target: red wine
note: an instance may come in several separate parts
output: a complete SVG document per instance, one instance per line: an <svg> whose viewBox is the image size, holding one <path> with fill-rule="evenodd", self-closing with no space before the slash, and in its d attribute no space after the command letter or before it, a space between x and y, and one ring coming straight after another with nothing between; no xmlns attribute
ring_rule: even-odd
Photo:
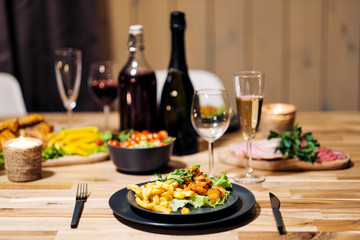
<svg viewBox="0 0 360 240"><path fill-rule="evenodd" d="M117 96L117 83L112 80L106 79L102 80L93 80L91 83L91 88L98 101L99 101L102 106L109 105L114 101Z"/></svg>
<svg viewBox="0 0 360 240"><path fill-rule="evenodd" d="M119 81L120 96L119 100L120 122L120 130L130 129L155 131L156 127L157 104L156 85L156 78L154 72L150 71L137 71L135 75L132 75L128 72L120 72Z"/></svg>
<svg viewBox="0 0 360 240"><path fill-rule="evenodd" d="M154 72L150 67L145 59L143 41L143 29L142 25L132 25L129 29L129 40L128 45L129 53L129 57L127 62L121 71L119 77L119 103L120 125L120 130L132 129L137 130L146 130L153 131L157 130L157 94L156 77Z"/></svg>

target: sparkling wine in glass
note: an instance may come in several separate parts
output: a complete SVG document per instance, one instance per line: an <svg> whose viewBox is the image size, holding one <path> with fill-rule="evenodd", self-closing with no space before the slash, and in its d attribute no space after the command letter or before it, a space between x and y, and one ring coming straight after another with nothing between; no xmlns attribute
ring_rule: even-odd
<svg viewBox="0 0 360 240"><path fill-rule="evenodd" d="M118 77L119 69L118 65L110 61L99 61L91 64L88 80L88 85L93 95L96 100L103 108L105 120L105 130L109 130L108 125L109 127L109 118L110 106L117 96Z"/></svg>
<svg viewBox="0 0 360 240"><path fill-rule="evenodd" d="M253 168L251 167L252 157L252 142L256 135L260 121L262 107L264 95L264 73L257 71L242 71L244 72L234 73L234 82L236 98L237 109L241 127L241 130L243 137L247 143L247 152L246 171L244 175L235 178L235 182L236 181L247 184L252 184L261 182L265 181L265 176L258 176L253 174Z"/></svg>
<svg viewBox="0 0 360 240"><path fill-rule="evenodd" d="M75 108L80 86L81 75L82 65L81 56L81 52L79 49L69 48L61 48L55 50L55 69L57 84L62 101L64 106L67 110L68 120L68 127L71 128L72 126L72 112L74 108Z"/></svg>
<svg viewBox="0 0 360 240"><path fill-rule="evenodd" d="M213 145L214 141L220 138L224 134L228 127L230 122L231 116L231 111L229 103L227 91L220 89L203 89L195 91L193 98L191 112L191 118L192 124L194 128L201 138L205 139L208 143L209 159L209 175L217 178L218 174L214 172L214 166Z"/></svg>

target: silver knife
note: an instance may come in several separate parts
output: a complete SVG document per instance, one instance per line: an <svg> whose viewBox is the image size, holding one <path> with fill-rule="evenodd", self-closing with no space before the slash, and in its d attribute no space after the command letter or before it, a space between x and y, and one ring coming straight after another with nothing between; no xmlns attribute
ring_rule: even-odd
<svg viewBox="0 0 360 240"><path fill-rule="evenodd" d="M270 200L271 205L272 209L275 219L277 227L278 230L280 234L281 234L285 233L282 231L284 230L283 223L280 211L279 210L280 206L280 202L279 200L273 193L269 192Z"/></svg>

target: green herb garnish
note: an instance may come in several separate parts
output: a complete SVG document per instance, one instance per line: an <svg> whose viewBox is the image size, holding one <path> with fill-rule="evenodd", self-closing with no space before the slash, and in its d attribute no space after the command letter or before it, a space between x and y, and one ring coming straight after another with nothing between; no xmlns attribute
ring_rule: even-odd
<svg viewBox="0 0 360 240"><path fill-rule="evenodd" d="M158 177L158 181L164 182L168 180L172 179L177 182L181 184L183 184L185 183L187 179L189 179L193 180L194 175L193 171L194 167L195 169L199 169L200 165L195 165L190 169L188 170L180 168L173 171L166 175L165 175L164 179L161 175L162 174L153 174Z"/></svg>
<svg viewBox="0 0 360 240"><path fill-rule="evenodd" d="M132 129L122 130L119 134L113 134L112 139L115 140L119 141L121 143L125 141L130 138L130 135L135 131Z"/></svg>
<svg viewBox="0 0 360 240"><path fill-rule="evenodd" d="M232 188L232 185L225 173L224 171L222 174L222 175L217 177L217 179L213 178L215 177L210 177L210 180L214 183L213 186L219 186L224 188L225 189Z"/></svg>
<svg viewBox="0 0 360 240"><path fill-rule="evenodd" d="M269 140L275 138L280 138L280 144L276 147L275 152L279 151L284 156L291 156L289 157L295 156L301 160L314 163L317 157L316 149L320 146L317 142L317 140L313 137L311 132L306 133L302 135L302 129L297 124L292 127L292 131L286 131L280 134L271 130L267 139Z"/></svg>

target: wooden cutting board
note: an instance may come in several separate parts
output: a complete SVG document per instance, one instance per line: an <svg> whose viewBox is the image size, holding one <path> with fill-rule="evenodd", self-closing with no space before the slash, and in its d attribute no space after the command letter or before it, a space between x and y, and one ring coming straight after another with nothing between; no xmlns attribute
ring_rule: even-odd
<svg viewBox="0 0 360 240"><path fill-rule="evenodd" d="M350 158L347 153L347 158L326 162L316 162L314 163L302 161L294 158L283 159L269 160L262 160L252 159L252 168L262 170L281 171L290 171L313 170L332 170L341 169L349 167L351 162ZM220 154L220 161L226 164L234 165L240 167L245 167L246 162L245 158L240 158L236 156L230 152L224 152Z"/></svg>
<svg viewBox="0 0 360 240"><path fill-rule="evenodd" d="M71 165L85 164L97 162L106 160L110 157L108 152L101 152L99 153L94 154L87 156L82 156L76 155L66 156L55 159L50 159L42 163L42 167L55 167Z"/></svg>
<svg viewBox="0 0 360 240"><path fill-rule="evenodd" d="M66 156L55 159L50 159L42 163L42 167L56 167L72 165L85 164L93 163L103 161L109 159L109 153L107 152L100 152L102 153L98 153L87 156L82 156L76 155ZM0 169L4 169L5 167L0 165Z"/></svg>

